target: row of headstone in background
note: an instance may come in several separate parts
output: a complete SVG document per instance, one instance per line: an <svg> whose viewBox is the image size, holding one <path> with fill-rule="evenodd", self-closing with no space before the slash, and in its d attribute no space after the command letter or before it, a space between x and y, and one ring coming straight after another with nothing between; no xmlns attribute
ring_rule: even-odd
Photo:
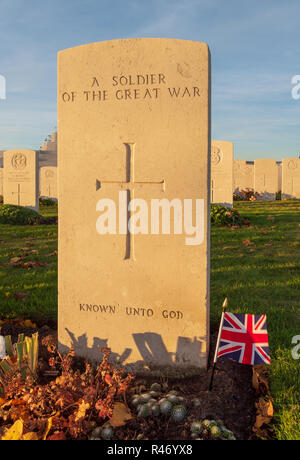
<svg viewBox="0 0 300 460"><path fill-rule="evenodd" d="M282 163L272 159L258 159L252 162L248 162L244 160L234 160L233 188L234 194L247 189L252 190L260 194L259 200L275 200L277 192L281 191L283 199L293 198L300 199L300 159L294 158L282 159Z"/></svg>
<svg viewBox="0 0 300 460"><path fill-rule="evenodd" d="M274 200L277 192L282 191L282 198L300 198L300 159L295 158L285 159L281 162L277 162L271 159L261 159L250 162L243 160L233 160L233 143L229 142L213 140L211 150L211 202L221 204L225 206L232 206L233 202L233 197L231 191L233 182L233 192L236 193L247 189L252 190L261 194L261 199L268 200ZM39 196L54 199L58 199L57 175L57 167L48 166L39 168ZM11 192L8 196L7 200L14 202L10 204L24 203L25 195L20 189L20 193ZM3 168L0 168L0 196L3 196L3 185L4 177ZM18 154L22 155L22 150L18 150ZM18 173L16 177L21 176Z"/></svg>

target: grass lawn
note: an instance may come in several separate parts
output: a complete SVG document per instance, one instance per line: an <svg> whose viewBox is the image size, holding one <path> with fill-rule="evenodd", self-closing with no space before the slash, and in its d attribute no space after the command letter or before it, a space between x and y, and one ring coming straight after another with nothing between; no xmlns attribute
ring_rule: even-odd
<svg viewBox="0 0 300 460"><path fill-rule="evenodd" d="M43 323L50 320L56 321L57 311L57 225L18 226L0 225L0 317L9 318L22 317ZM9 265L18 257L22 257L22 262L40 262L46 265L35 268L26 268ZM46 217L52 217L57 215L57 205L48 207L42 205L39 212ZM22 301L23 293L29 295Z"/></svg>
<svg viewBox="0 0 300 460"><path fill-rule="evenodd" d="M249 217L252 227L235 230L227 228L212 228L211 279L211 313L212 327L216 326L220 315L220 310L224 297L229 297L229 311L236 312L258 314L263 313L267 314L267 320L272 362L270 367L271 393L274 399L276 424L275 428L278 439L300 439L300 361L292 358L292 337L300 334L300 201L261 203L239 202L235 206L243 216Z"/></svg>
<svg viewBox="0 0 300 460"><path fill-rule="evenodd" d="M292 358L292 337L300 334L300 201L237 203L236 207L242 215L250 218L251 226L240 229L221 228L212 227L211 280L211 313L212 329L216 329L219 322L222 302L226 296L229 300L229 311L251 313L255 314L266 313L268 317L268 328L272 360L270 368L271 390L275 407L275 429L278 439L300 439L299 412L300 397L299 372L300 361ZM23 317L42 323L51 320L56 320L57 310L57 225L41 225L24 227L0 225L0 317L5 318ZM57 206L47 207L42 206L40 212L45 216L56 216ZM21 262L33 262L33 268L18 267L11 265L16 257L21 257ZM34 267L35 262L41 262L40 266Z"/></svg>

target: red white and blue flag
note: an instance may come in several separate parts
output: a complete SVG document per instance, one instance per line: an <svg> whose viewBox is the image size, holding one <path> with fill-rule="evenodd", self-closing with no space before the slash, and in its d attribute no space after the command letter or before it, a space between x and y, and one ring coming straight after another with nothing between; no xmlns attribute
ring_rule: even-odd
<svg viewBox="0 0 300 460"><path fill-rule="evenodd" d="M244 364L252 365L263 364L270 364L271 361L270 356L266 319L266 315L236 314L225 312L222 327L217 355L217 358L226 358Z"/></svg>

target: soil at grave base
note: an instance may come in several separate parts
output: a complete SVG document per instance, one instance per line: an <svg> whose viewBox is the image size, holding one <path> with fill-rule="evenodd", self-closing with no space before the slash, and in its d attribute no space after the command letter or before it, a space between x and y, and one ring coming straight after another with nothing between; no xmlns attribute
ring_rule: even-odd
<svg viewBox="0 0 300 460"><path fill-rule="evenodd" d="M201 375L181 380L168 380L168 391L174 389L185 398L189 420L201 420L205 418L217 420L222 420L226 427L234 433L238 440L254 439L252 428L255 424L256 414L255 406L256 396L255 391L252 386L252 370L251 366L240 365L228 360L220 360L217 364L214 381L213 391L208 391L211 374L210 370ZM143 439L154 440L191 440L190 426L191 421L187 421L179 426L166 419L151 417L144 419L135 417L125 425L115 430L114 440L134 440L138 435L143 434ZM1 328L1 335L11 335L14 343L19 333L24 333L29 336L37 329L26 328L13 324L4 324ZM48 364L49 355L45 348L41 346L40 351L41 366L42 370L49 369ZM135 388L142 384L148 389L154 380L149 378L137 378L133 384ZM57 335L55 331L48 326L44 326L38 329L40 340L47 335L52 334ZM211 345L210 362L212 362L217 333L211 336ZM193 398L199 398L201 405L195 409L192 403ZM48 382L48 378L41 378L40 384Z"/></svg>

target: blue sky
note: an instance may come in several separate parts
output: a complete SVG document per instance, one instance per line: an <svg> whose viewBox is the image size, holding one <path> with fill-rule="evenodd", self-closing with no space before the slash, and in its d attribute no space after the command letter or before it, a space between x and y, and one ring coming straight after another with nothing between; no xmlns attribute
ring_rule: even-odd
<svg viewBox="0 0 300 460"><path fill-rule="evenodd" d="M212 138L235 142L235 157L248 160L266 157L279 159L298 155L300 151L300 100L294 100L291 95L293 75L300 74L300 0L253 0L249 2L242 0L50 0L41 2L37 0L0 0L0 74L5 76L7 84L7 99L0 101L0 150L12 148L39 148L44 139L56 127L56 60L58 50L97 41L135 37L164 37L203 41L209 44L212 57Z"/></svg>

